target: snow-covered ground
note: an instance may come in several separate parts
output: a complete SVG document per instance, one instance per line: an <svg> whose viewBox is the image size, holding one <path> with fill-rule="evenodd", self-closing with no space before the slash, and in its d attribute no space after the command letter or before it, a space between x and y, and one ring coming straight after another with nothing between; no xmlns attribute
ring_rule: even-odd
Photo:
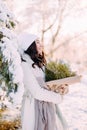
<svg viewBox="0 0 87 130"><path fill-rule="evenodd" d="M63 101L59 106L63 114L63 115L67 121L69 126L69 130L87 130L87 75L84 75L80 83L75 84L71 86L70 87L69 92L65 97L64 95L64 99ZM10 111L8 109L6 113L5 111L5 120L6 118L8 119L12 119L20 116L20 109L18 109L15 108L19 106L16 106L16 103L13 107L9 105ZM18 95L19 98L22 95ZM20 106L18 107L20 108Z"/></svg>
<svg viewBox="0 0 87 130"><path fill-rule="evenodd" d="M71 86L70 87L69 92L64 98L63 103L59 105L61 109L63 114L65 117L67 121L69 126L69 130L87 130L87 77L85 74L82 79L81 83L75 84Z"/></svg>

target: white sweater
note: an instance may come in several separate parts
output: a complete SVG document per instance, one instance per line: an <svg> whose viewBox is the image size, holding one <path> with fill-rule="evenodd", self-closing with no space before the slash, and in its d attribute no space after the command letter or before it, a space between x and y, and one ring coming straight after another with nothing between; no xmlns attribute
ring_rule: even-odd
<svg viewBox="0 0 87 130"><path fill-rule="evenodd" d="M32 64L33 62L28 55L24 55L23 58L24 60L25 58L26 62L22 62L22 65L24 77L24 83L25 91L24 93L22 107L23 105L22 110L22 130L34 130L35 113L34 106L34 99L37 99L42 101L51 102L55 104L61 103L62 99L61 95L57 93L47 90L40 86L40 84L38 84L38 82L36 78L41 77L42 77L44 81L44 75L42 70L37 67L33 68L32 69Z"/></svg>

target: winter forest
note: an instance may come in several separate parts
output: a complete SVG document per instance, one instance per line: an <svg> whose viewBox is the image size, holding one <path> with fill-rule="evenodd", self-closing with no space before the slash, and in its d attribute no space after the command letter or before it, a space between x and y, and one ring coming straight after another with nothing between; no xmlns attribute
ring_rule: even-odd
<svg viewBox="0 0 87 130"><path fill-rule="evenodd" d="M63 102L59 106L63 114L67 121L69 126L69 130L87 130L87 57L86 59L87 51L87 0L30 0L0 0L0 130L21 130L21 123L20 119L21 107L22 99L24 90L23 81L23 74L21 64L21 58L19 54L19 50L20 42L19 36L22 32L25 33L30 33L38 35L41 41L44 46L44 49L46 56L47 61L59 61L70 65L71 70L76 72L77 74L82 76L81 81L78 83L69 86L69 93L63 97Z"/></svg>

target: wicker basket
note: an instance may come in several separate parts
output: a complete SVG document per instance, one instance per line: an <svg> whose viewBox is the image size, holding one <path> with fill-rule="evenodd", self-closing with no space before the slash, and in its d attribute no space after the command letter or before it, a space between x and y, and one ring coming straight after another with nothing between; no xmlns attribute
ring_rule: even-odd
<svg viewBox="0 0 87 130"><path fill-rule="evenodd" d="M55 80L50 81L46 82L47 86L47 89L55 92L59 93L60 89L62 85L65 87L68 85L68 86L79 82L81 81L81 77L83 76L80 75L78 76L74 76L66 78Z"/></svg>

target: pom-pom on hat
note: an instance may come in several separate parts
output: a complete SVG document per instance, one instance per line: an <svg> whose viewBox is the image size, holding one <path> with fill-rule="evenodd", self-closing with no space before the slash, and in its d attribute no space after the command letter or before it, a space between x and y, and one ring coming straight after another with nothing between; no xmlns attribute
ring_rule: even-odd
<svg viewBox="0 0 87 130"><path fill-rule="evenodd" d="M26 50L27 50L30 45L37 39L39 38L36 36L37 35L26 33L22 33L18 36L18 40L19 52L22 53Z"/></svg>

